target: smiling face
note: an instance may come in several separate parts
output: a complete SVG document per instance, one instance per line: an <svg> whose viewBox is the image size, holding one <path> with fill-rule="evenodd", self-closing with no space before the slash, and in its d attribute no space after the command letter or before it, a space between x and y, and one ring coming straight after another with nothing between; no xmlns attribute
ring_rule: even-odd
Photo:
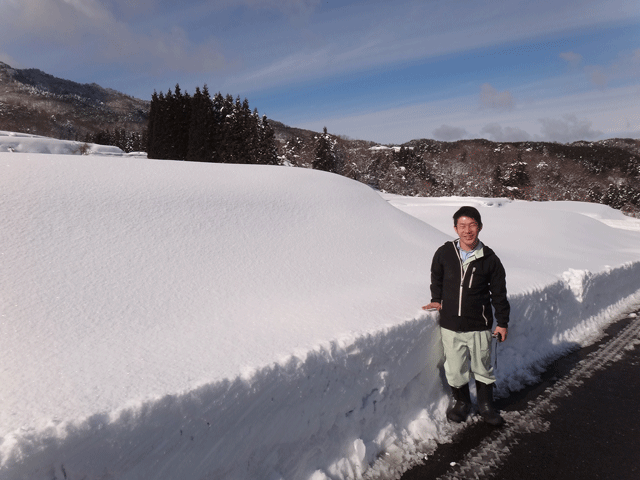
<svg viewBox="0 0 640 480"><path fill-rule="evenodd" d="M472 250L476 246L478 235L482 228L474 219L465 216L461 216L454 227L454 229L460 238L460 245L463 250L468 251Z"/></svg>

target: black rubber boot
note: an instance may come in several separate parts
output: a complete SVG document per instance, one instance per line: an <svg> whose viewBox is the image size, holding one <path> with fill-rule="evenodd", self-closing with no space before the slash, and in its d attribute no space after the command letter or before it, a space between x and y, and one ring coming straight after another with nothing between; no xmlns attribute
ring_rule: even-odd
<svg viewBox="0 0 640 480"><path fill-rule="evenodd" d="M455 402L454 406L447 412L447 417L449 421L459 423L465 421L471 409L471 404L469 384L463 386L458 388L452 387L452 391Z"/></svg>
<svg viewBox="0 0 640 480"><path fill-rule="evenodd" d="M493 391L494 383L486 384L476 380L478 407L479 412L485 422L489 423L490 425L499 426L504 423L503 417L495 411L493 404Z"/></svg>

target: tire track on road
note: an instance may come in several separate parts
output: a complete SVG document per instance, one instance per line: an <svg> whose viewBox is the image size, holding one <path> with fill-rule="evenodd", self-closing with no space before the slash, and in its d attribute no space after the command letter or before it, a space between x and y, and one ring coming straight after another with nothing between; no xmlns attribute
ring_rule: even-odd
<svg viewBox="0 0 640 480"><path fill-rule="evenodd" d="M560 400L573 395L572 391L579 387L596 372L602 370L612 363L620 359L625 350L636 343L640 343L640 315L635 318L617 335L577 364L568 375L549 387L537 398L529 403L526 411L502 412L507 424L503 428L494 431L477 446L466 454L462 461L454 465L450 471L437 479L441 480L484 479L499 466L510 453L510 446L518 444L518 438L524 434L547 431L550 423L543 419L544 414L554 411Z"/></svg>

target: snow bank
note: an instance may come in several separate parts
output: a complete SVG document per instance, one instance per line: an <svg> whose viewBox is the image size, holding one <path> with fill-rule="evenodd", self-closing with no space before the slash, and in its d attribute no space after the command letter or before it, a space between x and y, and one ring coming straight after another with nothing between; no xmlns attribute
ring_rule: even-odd
<svg viewBox="0 0 640 480"><path fill-rule="evenodd" d="M640 244L638 224L603 206L586 204L509 202L502 199L411 199L379 194L363 185L335 175L293 168L190 163L139 159L0 153L0 268L7 280L0 289L0 385L0 479L80 478L153 479L198 478L299 479L393 478L402 465L449 435L444 414L447 403L436 315L419 310L429 299L429 268L434 250L453 235L451 216L459 204L478 205L485 225L481 238L499 254L506 266L513 313L509 341L499 347L498 379L502 395L532 380L545 362L574 346L592 340L611 319L640 298L638 291Z"/></svg>
<svg viewBox="0 0 640 480"><path fill-rule="evenodd" d="M451 214L461 205L473 205L481 212L484 228L480 236L484 242L496 250L506 268L510 303L512 308L508 342L498 345L497 395L507 396L509 390L517 390L537 380L538 375L551 360L580 346L586 345L600 337L604 327L640 302L640 220L624 216L621 212L603 205L577 202L531 202L496 199L452 197L448 198L410 198L384 194L384 198L398 208L445 232L453 231Z"/></svg>
<svg viewBox="0 0 640 480"><path fill-rule="evenodd" d="M402 147L398 146L391 146L378 145L371 147L368 149L375 152L382 151L387 151L391 150L396 152L400 151ZM412 151L414 147L405 147L408 149Z"/></svg>
<svg viewBox="0 0 640 480"><path fill-rule="evenodd" d="M23 153L58 154L67 155L88 155L121 156L146 156L145 152L137 152L130 154L124 153L120 148L113 146L109 146L66 140L61 140L29 134L3 131L0 131L0 153L12 152Z"/></svg>
<svg viewBox="0 0 640 480"><path fill-rule="evenodd" d="M13 154L2 156L1 269L12 282L3 285L1 336L11 347L0 352L1 382L7 392L0 411L2 465L5 471L30 477L64 465L67 474L95 475L107 467L121 479L145 471L153 478L174 478L185 469L182 448L195 449L172 441L198 437L209 454L191 462L190 478L214 472L214 476L251 477L247 461L253 455L257 470L271 463L289 477L312 471L340 458L341 447L354 431L353 414L373 391L402 391L407 373L399 368L403 355L433 355L423 346L432 344L432 322L419 322L402 338L384 333L414 317L424 297L431 247L444 241L444 234L388 205L374 190L341 177L300 169L202 164L135 159ZM258 427L277 411L282 419L296 408L302 418L276 422L267 431ZM306 451L316 441L319 447L309 460L287 454L293 444ZM387 357L373 357L380 342L394 342ZM139 453L161 447L162 458L177 457L167 466L154 454ZM340 368L341 359L352 358L361 341L364 354ZM328 406L324 419L316 418L318 399ZM193 430L208 425L212 428L207 439ZM415 377L429 362L415 362ZM263 388L281 392L266 399ZM408 353L407 338L418 353ZM379 420L389 423L395 418L384 416Z"/></svg>

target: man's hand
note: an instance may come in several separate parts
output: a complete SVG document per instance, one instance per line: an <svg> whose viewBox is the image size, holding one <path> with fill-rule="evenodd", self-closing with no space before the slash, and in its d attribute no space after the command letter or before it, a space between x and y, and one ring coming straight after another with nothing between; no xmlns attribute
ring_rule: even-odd
<svg viewBox="0 0 640 480"><path fill-rule="evenodd" d="M442 308L440 303L436 302L432 302L422 307L423 310L435 310L439 311Z"/></svg>
<svg viewBox="0 0 640 480"><path fill-rule="evenodd" d="M498 333L500 336L500 341L503 342L507 339L508 331L508 329L503 327L496 326L495 330L494 330L493 334L495 337Z"/></svg>

